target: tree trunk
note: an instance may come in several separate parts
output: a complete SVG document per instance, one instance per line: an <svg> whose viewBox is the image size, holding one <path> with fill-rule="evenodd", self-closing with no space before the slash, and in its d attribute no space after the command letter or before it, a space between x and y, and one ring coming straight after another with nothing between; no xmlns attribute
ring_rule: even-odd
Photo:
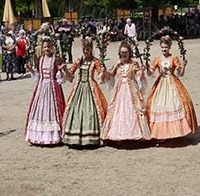
<svg viewBox="0 0 200 196"><path fill-rule="evenodd" d="M42 10L42 1L40 0L35 0L35 18L42 18L43 17Z"/></svg>

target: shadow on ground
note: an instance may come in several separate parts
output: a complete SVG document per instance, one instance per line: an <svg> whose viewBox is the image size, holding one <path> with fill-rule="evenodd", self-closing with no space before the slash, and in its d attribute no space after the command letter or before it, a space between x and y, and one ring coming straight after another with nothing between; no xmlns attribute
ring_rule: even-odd
<svg viewBox="0 0 200 196"><path fill-rule="evenodd" d="M146 141L136 140L115 141L105 141L104 145L115 148L120 149L134 150L138 149L142 149L151 147L155 147L174 148L179 148L188 146L193 145L198 145L200 142L200 127L199 125L197 133L193 135L189 135L184 137L178 138L169 139L163 140L162 141L153 139L151 140Z"/></svg>
<svg viewBox="0 0 200 196"><path fill-rule="evenodd" d="M0 137L2 137L10 134L16 131L16 129L11 129L13 130L3 131L1 132L0 130Z"/></svg>

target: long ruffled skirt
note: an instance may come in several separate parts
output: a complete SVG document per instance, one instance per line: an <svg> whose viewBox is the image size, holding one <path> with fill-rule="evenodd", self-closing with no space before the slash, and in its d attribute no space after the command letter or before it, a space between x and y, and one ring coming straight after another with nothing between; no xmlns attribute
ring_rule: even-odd
<svg viewBox="0 0 200 196"><path fill-rule="evenodd" d="M149 130L146 116L140 110L139 98L137 95L136 90L135 92L131 92L130 87L127 81L126 82L122 82L116 87L114 95L113 100L109 106L108 109L107 115L103 126L101 135L101 139L106 140L113 140L117 141L126 140L137 140L142 138L146 139L150 139L150 134Z"/></svg>
<svg viewBox="0 0 200 196"><path fill-rule="evenodd" d="M152 138L161 139L180 137L184 136L190 133L194 133L197 128L197 124L196 117L193 105L190 97L187 91L178 78L171 75L167 77L160 77L155 84L150 93L147 104L148 106L148 110L149 124Z"/></svg>
<svg viewBox="0 0 200 196"><path fill-rule="evenodd" d="M30 143L37 144L44 144L42 145L51 144L56 144L61 142L62 140L62 119L65 105L64 102L64 98L63 93L61 87L57 84L53 90L53 88L50 81L41 81L37 87L32 100L29 111L26 128L25 135L26 141L29 141Z"/></svg>
<svg viewBox="0 0 200 196"><path fill-rule="evenodd" d="M80 82L72 99L72 101L67 112L67 115L64 123L65 137L64 142L69 145L91 145L89 144L95 145L99 145L100 143L100 127L98 114L89 82Z"/></svg>

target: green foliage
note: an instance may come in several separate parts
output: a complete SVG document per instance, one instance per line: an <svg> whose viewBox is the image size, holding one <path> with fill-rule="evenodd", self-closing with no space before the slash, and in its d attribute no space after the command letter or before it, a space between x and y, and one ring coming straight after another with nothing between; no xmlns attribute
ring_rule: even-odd
<svg viewBox="0 0 200 196"><path fill-rule="evenodd" d="M92 6L97 6L104 7L109 6L110 2L110 0L98 0L100 1L92 0L85 0L85 4L94 7Z"/></svg>
<svg viewBox="0 0 200 196"><path fill-rule="evenodd" d="M34 1L32 0L15 0L16 9L15 7L16 11L22 12L23 13L27 11L34 10Z"/></svg>
<svg viewBox="0 0 200 196"><path fill-rule="evenodd" d="M0 2L0 19L4 18L3 17L3 12L4 8L3 10L4 6L4 3L6 3L2 0Z"/></svg>
<svg viewBox="0 0 200 196"><path fill-rule="evenodd" d="M73 11L75 11L79 13L79 17L87 13L92 13L96 15L101 15L101 13L108 14L108 17L109 16L113 15L114 11L113 10L118 8L127 9L137 9L140 7L151 7L162 8L167 5L178 5L178 7L183 7L194 6L198 5L199 1L200 0L144 0L97 0L99 1L93 0L55 0L47 0L51 15L54 17L61 17L63 16L65 12L69 11L69 4L71 4ZM11 0L16 6L12 8L15 9L15 13L20 12L20 13L24 13L35 9L35 6L36 0ZM2 21L4 8L5 0L1 0L0 3L0 21L1 19Z"/></svg>

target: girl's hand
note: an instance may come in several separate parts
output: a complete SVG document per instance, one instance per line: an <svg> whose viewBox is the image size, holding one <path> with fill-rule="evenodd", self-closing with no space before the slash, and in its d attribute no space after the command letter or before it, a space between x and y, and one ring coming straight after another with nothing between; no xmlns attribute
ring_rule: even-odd
<svg viewBox="0 0 200 196"><path fill-rule="evenodd" d="M25 64L24 67L26 70L27 71L31 71L32 69L32 68L29 64Z"/></svg>
<svg viewBox="0 0 200 196"><path fill-rule="evenodd" d="M118 64L122 64L121 58L120 58L117 63Z"/></svg>
<svg viewBox="0 0 200 196"><path fill-rule="evenodd" d="M24 66L26 70L27 71L32 73L33 75L35 71L33 69L31 65L27 64L24 65Z"/></svg>
<svg viewBox="0 0 200 196"><path fill-rule="evenodd" d="M61 70L65 71L67 66L66 64L62 64L57 66L59 71L63 71Z"/></svg>
<svg viewBox="0 0 200 196"><path fill-rule="evenodd" d="M114 67L113 71L114 70L116 70L120 67L121 63L122 62L118 62Z"/></svg>
<svg viewBox="0 0 200 196"><path fill-rule="evenodd" d="M66 75L71 77L71 75L72 75L68 69L66 64L62 64L61 66L62 68L60 69L64 71Z"/></svg>
<svg viewBox="0 0 200 196"><path fill-rule="evenodd" d="M122 64L120 59L114 66L113 69L114 70L118 69L121 64Z"/></svg>
<svg viewBox="0 0 200 196"><path fill-rule="evenodd" d="M67 68L67 64L62 64L61 66L63 70L66 70Z"/></svg>
<svg viewBox="0 0 200 196"><path fill-rule="evenodd" d="M62 71L62 65L59 65L57 66L59 71Z"/></svg>
<svg viewBox="0 0 200 196"><path fill-rule="evenodd" d="M143 71L145 71L148 67L146 65L142 64L141 69Z"/></svg>
<svg viewBox="0 0 200 196"><path fill-rule="evenodd" d="M137 73L137 75L140 81L142 81L144 78L144 71L142 70L138 70Z"/></svg>

